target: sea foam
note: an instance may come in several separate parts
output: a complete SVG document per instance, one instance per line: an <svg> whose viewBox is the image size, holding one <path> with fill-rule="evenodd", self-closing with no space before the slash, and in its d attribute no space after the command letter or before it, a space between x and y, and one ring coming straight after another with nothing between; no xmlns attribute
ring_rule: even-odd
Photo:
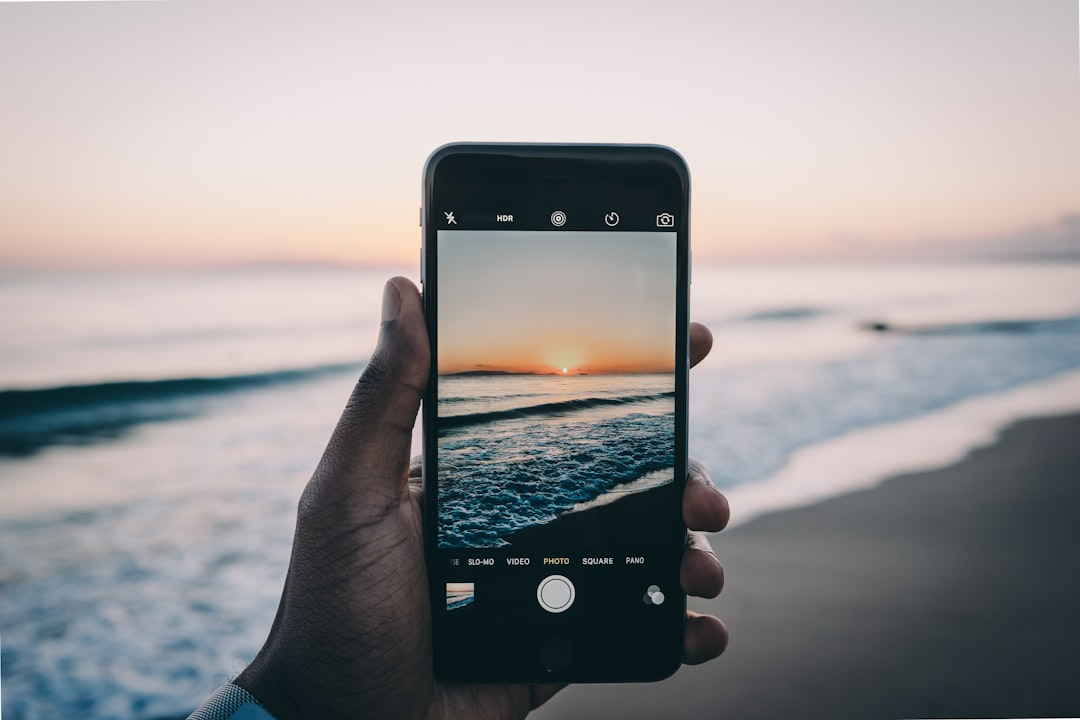
<svg viewBox="0 0 1080 720"><path fill-rule="evenodd" d="M729 527L748 522L766 513L808 505L836 496L877 486L887 478L945 467L957 462L974 450L992 444L1005 428L1021 419L1052 416L1080 412L1080 371L1072 371L1044 381L1029 384L996 394L968 399L936 411L894 423L855 430L822 443L803 448L793 453L786 465L766 479L724 490L732 506Z"/></svg>

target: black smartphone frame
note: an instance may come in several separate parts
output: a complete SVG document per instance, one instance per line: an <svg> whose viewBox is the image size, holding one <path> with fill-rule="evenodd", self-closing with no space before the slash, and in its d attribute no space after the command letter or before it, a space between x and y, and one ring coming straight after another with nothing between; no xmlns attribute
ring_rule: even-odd
<svg viewBox="0 0 1080 720"><path fill-rule="evenodd" d="M680 155L666 146L651 145L461 144L442 146L427 159L423 179L421 278L431 347L432 367L423 405L426 560L428 565L436 675L451 682L636 682L662 679L677 670L682 660L686 599L678 581L686 534L681 509L687 462L690 249L689 226L689 170ZM563 614L536 613L536 608L502 609L489 620L480 619L462 629L447 609L449 555L458 552L461 563L490 553L479 549L451 550L439 547L438 391L440 259L437 240L440 229L501 230L510 214L515 228L528 232L570 231L615 233L661 231L675 233L673 298L674 328L674 479L660 497L649 553L651 577L665 590L657 607L634 609L618 600L615 614L600 611L568 621ZM604 568L610 574L602 587L643 584L635 602L648 606L653 584L644 585L638 567ZM523 571L525 585L563 575L559 567ZM614 229L604 208L619 208L618 227ZM552 207L564 211L565 224L555 227ZM495 584L516 583L492 576Z"/></svg>

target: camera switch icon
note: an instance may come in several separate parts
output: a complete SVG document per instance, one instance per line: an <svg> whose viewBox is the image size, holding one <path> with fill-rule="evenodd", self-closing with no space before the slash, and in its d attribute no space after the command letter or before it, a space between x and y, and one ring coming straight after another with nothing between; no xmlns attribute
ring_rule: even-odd
<svg viewBox="0 0 1080 720"><path fill-rule="evenodd" d="M673 214L667 212L656 215L656 226L659 227L672 228L675 224L675 218Z"/></svg>
<svg viewBox="0 0 1080 720"><path fill-rule="evenodd" d="M663 604L665 600L665 595L656 584L649 586L643 596L643 601L645 605L657 606Z"/></svg>

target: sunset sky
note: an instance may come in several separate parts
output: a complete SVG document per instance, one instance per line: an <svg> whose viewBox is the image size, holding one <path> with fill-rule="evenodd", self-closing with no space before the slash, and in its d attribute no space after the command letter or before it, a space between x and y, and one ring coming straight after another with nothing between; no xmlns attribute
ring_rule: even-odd
<svg viewBox="0 0 1080 720"><path fill-rule="evenodd" d="M673 372L675 339L676 234L659 232L602 232L440 231L438 238L438 372L442 374L476 371L588 374Z"/></svg>
<svg viewBox="0 0 1080 720"><path fill-rule="evenodd" d="M331 262L417 265L420 168L433 148L457 140L664 143L683 153L693 173L692 232L696 260L769 260L1080 249L1080 25L1077 0L667 0L663 2L251 2L174 0L159 2L0 2L0 267L205 265L222 263Z"/></svg>

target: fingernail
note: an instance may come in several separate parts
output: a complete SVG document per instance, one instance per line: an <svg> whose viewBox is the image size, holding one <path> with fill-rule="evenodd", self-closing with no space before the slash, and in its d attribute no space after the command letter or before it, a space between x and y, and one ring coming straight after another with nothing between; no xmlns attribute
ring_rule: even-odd
<svg viewBox="0 0 1080 720"><path fill-rule="evenodd" d="M723 494L719 487L715 483L710 475L705 475L705 481L706 485L718 493Z"/></svg>
<svg viewBox="0 0 1080 720"><path fill-rule="evenodd" d="M400 293L395 284L388 281L384 287L384 291L382 305L382 322L389 322L397 319L400 313L401 307L401 298Z"/></svg>

